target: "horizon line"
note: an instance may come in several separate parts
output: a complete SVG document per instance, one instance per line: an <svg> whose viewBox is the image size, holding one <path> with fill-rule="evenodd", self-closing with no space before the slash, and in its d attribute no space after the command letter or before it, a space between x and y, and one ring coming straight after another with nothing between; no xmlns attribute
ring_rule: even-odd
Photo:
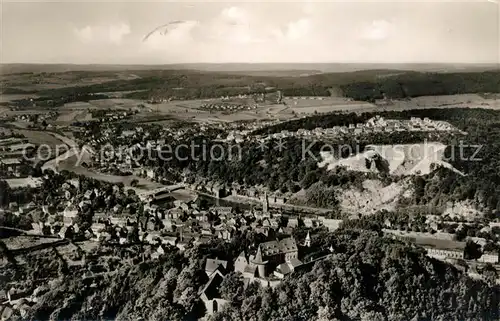
<svg viewBox="0 0 500 321"><path fill-rule="evenodd" d="M305 65L322 64L370 64L391 65L414 64L424 64L459 65L496 65L500 66L500 62L189 62L167 63L83 63L61 62L0 62L0 65L73 65L106 65L125 66L129 65L142 66L158 66L179 65L206 64L219 65L242 64L254 65L257 64L301 64Z"/></svg>

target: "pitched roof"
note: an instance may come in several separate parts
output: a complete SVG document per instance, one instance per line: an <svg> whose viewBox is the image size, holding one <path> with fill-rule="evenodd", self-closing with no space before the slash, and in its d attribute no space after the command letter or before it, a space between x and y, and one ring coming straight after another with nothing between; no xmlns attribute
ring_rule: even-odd
<svg viewBox="0 0 500 321"><path fill-rule="evenodd" d="M295 240L293 237L289 237L284 239L280 241L271 241L263 243L260 244L259 248L263 248L262 249L264 256L272 256L278 254L285 253L294 252L298 250Z"/></svg>
<svg viewBox="0 0 500 321"><path fill-rule="evenodd" d="M205 266L205 271L211 273L215 271L221 264L223 268L227 268L227 266L228 262L223 260L213 259L207 259Z"/></svg>
<svg viewBox="0 0 500 321"><path fill-rule="evenodd" d="M298 225L298 219L294 218L289 218L288 220L287 227L297 227Z"/></svg>
<svg viewBox="0 0 500 321"><path fill-rule="evenodd" d="M279 265L278 266L276 270L279 272L280 272L285 275L291 273L292 271L287 263L283 263Z"/></svg>
<svg viewBox="0 0 500 321"><path fill-rule="evenodd" d="M293 259L290 259L288 263L291 267L295 268L303 264L304 263L296 258L291 258Z"/></svg>
<svg viewBox="0 0 500 321"><path fill-rule="evenodd" d="M259 246L257 250L257 252L255 256L251 259L252 262L258 264L266 264L267 262L268 261L264 261L263 258L261 248L261 246Z"/></svg>
<svg viewBox="0 0 500 321"><path fill-rule="evenodd" d="M281 249L283 253L293 252L298 250L295 240L293 237L289 237L291 238L286 238L280 241L280 243Z"/></svg>
<svg viewBox="0 0 500 321"><path fill-rule="evenodd" d="M209 280L202 289L199 293L201 295L205 294L204 295L208 298L206 299L210 300L214 298L220 298L219 288L224 278L222 274L221 274L218 270L209 277Z"/></svg>
<svg viewBox="0 0 500 321"><path fill-rule="evenodd" d="M263 243L262 242L259 246L259 249L263 248L262 249L262 250L265 256L270 256L278 254L281 252L279 243L277 242L279 241L271 241Z"/></svg>

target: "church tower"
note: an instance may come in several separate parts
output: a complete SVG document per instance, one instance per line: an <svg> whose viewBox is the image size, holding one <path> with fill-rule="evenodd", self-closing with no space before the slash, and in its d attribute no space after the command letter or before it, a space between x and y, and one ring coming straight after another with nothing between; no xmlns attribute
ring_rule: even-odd
<svg viewBox="0 0 500 321"><path fill-rule="evenodd" d="M256 254L252 262L254 264L258 267L258 271L259 277L263 278L266 276L265 271L266 264L268 263L267 261L263 261L261 250L261 247L259 246Z"/></svg>
<svg viewBox="0 0 500 321"><path fill-rule="evenodd" d="M267 192L264 192L264 196L262 201L263 203L263 213L268 213L269 208L269 204Z"/></svg>
<svg viewBox="0 0 500 321"><path fill-rule="evenodd" d="M311 242L310 233L308 232L306 237L305 239L304 246L309 247L311 246Z"/></svg>

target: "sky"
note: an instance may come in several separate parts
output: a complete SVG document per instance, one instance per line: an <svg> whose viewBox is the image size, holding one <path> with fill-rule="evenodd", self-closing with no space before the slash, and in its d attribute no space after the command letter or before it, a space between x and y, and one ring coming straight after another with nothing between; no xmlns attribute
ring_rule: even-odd
<svg viewBox="0 0 500 321"><path fill-rule="evenodd" d="M312 2L306 1L227 2L119 1L69 1L63 2L1 0L1 49L0 62L6 63L139 64L214 63L467 63L500 63L500 14L498 0L440 1L333 1ZM145 39L146 35L158 27L169 23L166 27L160 28Z"/></svg>

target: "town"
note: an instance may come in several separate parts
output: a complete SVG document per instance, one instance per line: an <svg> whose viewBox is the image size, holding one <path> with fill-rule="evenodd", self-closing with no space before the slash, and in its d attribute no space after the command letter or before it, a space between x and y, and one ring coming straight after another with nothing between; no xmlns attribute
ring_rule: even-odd
<svg viewBox="0 0 500 321"><path fill-rule="evenodd" d="M3 1L0 66L0 321L48 320L189 321L500 321L500 73L498 61L498 1L361 1L222 2L214 1L97 1L67 4L60 1Z"/></svg>
<svg viewBox="0 0 500 321"><path fill-rule="evenodd" d="M126 128L121 123L99 122L100 131L88 129L73 132L80 146L88 144L89 150L99 150L110 143L119 152L111 154L93 153L79 171L72 172L76 167L60 166L72 158L61 160L43 171L39 164L26 162L23 157L38 147L25 138L6 134L0 141L2 148L0 159L3 181L6 185L3 190L4 199L17 199L6 204L2 214L6 219L23 222L22 233L4 240L6 254L3 264L19 264L16 257L27 252L53 249L73 273L84 273L86 278L93 278L107 268L95 266L90 269L88 255L96 250L116 246L123 248L140 244L147 249L139 255L141 260L157 260L174 248L182 252L197 246L213 246L214 242L232 243L251 235L253 241L233 258L205 257L204 268L208 279L199 292L199 298L204 304L208 316L220 310L228 302L217 292L229 273L241 273L245 284L256 282L265 287L277 287L285 277L299 271L310 271L316 262L326 259L335 252L331 244L325 244L318 239L324 232L333 232L345 225L346 217L332 218L332 211L302 207L288 202L287 195L261 187L219 182L201 177L192 178L191 174L160 171L147 163L152 160L133 156L139 150L159 150L169 141L192 137L196 133L210 133L215 140L240 143L257 140L261 142L271 138L302 137L326 137L342 134L355 135L372 132L459 131L446 122L414 117L408 120L387 120L377 115L363 124L312 130L299 130L293 134L285 131L267 136L253 136L252 131L278 123L243 124L222 127L204 124L191 128L169 129L145 125ZM410 243L425 248L429 256L455 265L476 279L484 279L488 268L499 269L499 257L496 243L500 234L499 222L486 223L479 218L427 215L419 215L411 219L394 218L383 212L370 220L380 220L385 237ZM7 284L3 299L11 306L4 311L23 311L36 302L37 289L13 282ZM128 178L127 185L105 180L113 176ZM34 237L40 238L41 244L18 246ZM229 133L227 139L222 139L222 129ZM24 197L12 196L24 192ZM9 234L9 227L4 227L5 233Z"/></svg>

